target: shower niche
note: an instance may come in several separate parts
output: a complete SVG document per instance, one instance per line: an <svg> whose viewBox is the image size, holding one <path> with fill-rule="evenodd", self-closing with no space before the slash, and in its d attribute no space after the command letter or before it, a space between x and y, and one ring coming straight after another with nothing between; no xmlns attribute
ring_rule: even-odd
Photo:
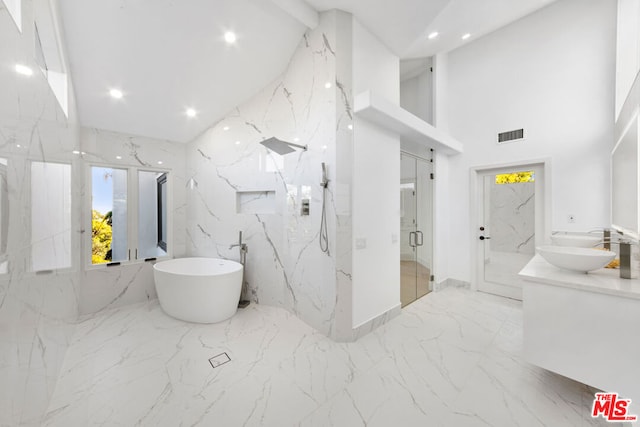
<svg viewBox="0 0 640 427"><path fill-rule="evenodd" d="M236 192L236 213L243 214L272 214L276 213L276 195L275 190L257 190L255 191L240 191Z"/></svg>

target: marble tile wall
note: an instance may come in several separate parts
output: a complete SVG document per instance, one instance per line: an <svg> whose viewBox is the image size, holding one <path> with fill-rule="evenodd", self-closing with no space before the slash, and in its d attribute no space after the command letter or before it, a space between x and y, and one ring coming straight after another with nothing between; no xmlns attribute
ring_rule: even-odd
<svg viewBox="0 0 640 427"><path fill-rule="evenodd" d="M350 316L350 267L341 263L350 264L350 165L338 165L336 159L338 151L350 153L349 127L351 116L350 66L340 68L337 64L337 21L342 14L332 11L322 14L319 26L305 34L283 75L249 101L237 108L187 146L187 177L192 180L187 193L188 206L186 240L187 252L195 256L208 256L239 260L238 248L230 249L231 244L237 242L239 230L248 245L244 297L256 302L285 308L324 334L335 335L336 306L343 303ZM237 192L276 192L269 207L261 206L262 213L238 213ZM326 207L329 236L329 252L324 254L320 249L319 236L323 199L320 185L323 161L327 166L330 183L327 193ZM309 146L307 151L298 151L282 156L269 151L258 142L271 137ZM300 215L301 199L310 197L310 216Z"/></svg>
<svg viewBox="0 0 640 427"><path fill-rule="evenodd" d="M491 237L490 246L492 251L530 254L534 254L535 250L535 183L496 184L492 182L490 189L490 229Z"/></svg>
<svg viewBox="0 0 640 427"><path fill-rule="evenodd" d="M0 275L0 426L38 426L54 389L65 352L75 329L80 291L79 253L80 247L79 206L81 160L72 152L79 150L79 133L73 93L69 94L69 118L64 114L34 59L33 1L22 0L22 34L18 29L2 2L0 2L0 142L0 158L5 159L7 164L8 212L0 221L7 221L6 254L1 255L8 263L7 272ZM38 215L37 220L47 221L46 212L32 212L31 208L30 161L71 164L71 230L61 230L67 237L72 263L69 267L36 274L32 269L31 227L32 215ZM17 75L14 67L18 63L32 68L33 76ZM52 259L57 260L58 254L51 252ZM69 260L67 252L62 258Z"/></svg>
<svg viewBox="0 0 640 427"><path fill-rule="evenodd" d="M187 189L185 145L173 142L123 134L90 128L81 128L82 161L84 169L94 165L107 165L113 167L134 167L145 169L169 171L170 184L172 185L171 211L173 216L172 243L172 254L175 258L184 256L186 251L185 233L186 213L186 193ZM153 299L156 295L151 263L140 262L112 267L89 267L90 242L83 239L83 260L82 287L80 295L80 314L94 313L98 311ZM91 188L83 182L82 194L86 198L84 208L87 209L91 195ZM85 227L89 227L88 214L84 216Z"/></svg>

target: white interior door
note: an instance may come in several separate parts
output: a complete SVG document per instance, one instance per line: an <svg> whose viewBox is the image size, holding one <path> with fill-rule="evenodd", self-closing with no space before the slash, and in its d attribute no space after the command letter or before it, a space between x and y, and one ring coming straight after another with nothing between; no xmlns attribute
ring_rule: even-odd
<svg viewBox="0 0 640 427"><path fill-rule="evenodd" d="M542 165L525 166L496 169L480 172L478 182L478 209L479 217L477 223L477 266L478 290L511 298L522 299L522 282L517 273L531 260L535 253L535 247L542 243L544 214L543 205L543 190L544 170Z"/></svg>

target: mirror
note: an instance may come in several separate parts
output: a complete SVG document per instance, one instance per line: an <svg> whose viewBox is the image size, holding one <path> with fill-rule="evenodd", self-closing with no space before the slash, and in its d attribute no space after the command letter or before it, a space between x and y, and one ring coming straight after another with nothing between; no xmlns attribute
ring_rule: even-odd
<svg viewBox="0 0 640 427"><path fill-rule="evenodd" d="M612 227L630 237L637 239L639 234L639 215L638 204L639 200L638 171L639 162L638 137L638 113L637 111L614 148L611 155L612 185Z"/></svg>

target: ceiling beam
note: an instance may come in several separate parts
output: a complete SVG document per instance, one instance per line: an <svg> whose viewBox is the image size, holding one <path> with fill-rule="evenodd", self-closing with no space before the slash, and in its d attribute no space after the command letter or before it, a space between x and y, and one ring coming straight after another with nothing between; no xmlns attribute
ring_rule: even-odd
<svg viewBox="0 0 640 427"><path fill-rule="evenodd" d="M319 22L319 12L302 0L270 0L275 4L291 16L306 26L311 29L315 28Z"/></svg>

